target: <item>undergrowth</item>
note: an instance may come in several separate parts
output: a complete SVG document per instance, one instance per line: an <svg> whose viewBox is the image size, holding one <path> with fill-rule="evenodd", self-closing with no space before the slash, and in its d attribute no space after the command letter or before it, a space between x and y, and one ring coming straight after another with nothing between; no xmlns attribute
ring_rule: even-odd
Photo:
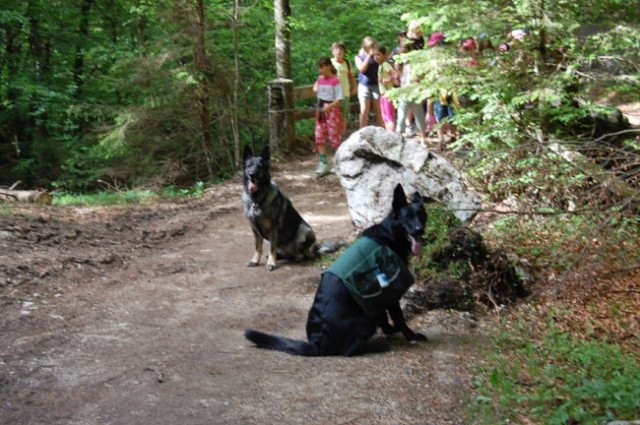
<svg viewBox="0 0 640 425"><path fill-rule="evenodd" d="M610 210L605 212L594 211L587 214L562 214L543 216L506 216L494 222L491 230L485 236L494 243L508 244L507 249L529 265L534 270L538 270L548 275L553 273L557 275L582 269L595 273L605 270L623 269L632 265L640 246L640 218L627 215L620 215Z"/></svg>
<svg viewBox="0 0 640 425"><path fill-rule="evenodd" d="M468 409L467 418L472 424L527 423L555 425L577 424L588 425L605 423L612 420L637 420L640 410L640 359L637 354L631 355L620 346L604 340L590 340L579 338L559 329L554 323L553 316L562 312L548 312L546 316L537 321L538 326L532 328L530 312L524 312L515 323L503 323L502 330L494 339L494 352L481 364L476 366L475 391Z"/></svg>

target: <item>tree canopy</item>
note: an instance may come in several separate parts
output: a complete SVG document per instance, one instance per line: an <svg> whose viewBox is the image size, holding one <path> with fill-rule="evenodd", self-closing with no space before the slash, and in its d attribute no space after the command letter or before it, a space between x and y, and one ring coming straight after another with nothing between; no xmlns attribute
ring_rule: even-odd
<svg viewBox="0 0 640 425"><path fill-rule="evenodd" d="M267 124L266 85L275 75L274 50L273 3L264 1L90 0L7 1L0 12L0 185L20 180L33 187L55 187L74 191L95 189L100 180L127 187L193 183L223 178L236 168L238 144L265 142ZM512 68L506 73L489 68L473 73L453 62L450 66L427 50L413 59L425 76L423 83L395 96L430 96L436 81L459 86L476 105L460 118L468 127L466 142L476 149L514 148L541 133L556 133L595 110L586 90L597 86L637 95L639 36L637 6L620 0L547 2L543 0L407 2L303 1L291 0L292 72L295 86L309 84L316 78L316 58L328 54L332 41L345 41L352 59L364 35L371 35L390 48L395 46L397 32L418 18L426 34L443 31L452 44L485 32L495 45L504 40L512 29L527 28L533 36L526 48L539 66L538 73ZM569 47L562 64L553 61L552 53L563 46ZM483 118L483 131L470 125Z"/></svg>

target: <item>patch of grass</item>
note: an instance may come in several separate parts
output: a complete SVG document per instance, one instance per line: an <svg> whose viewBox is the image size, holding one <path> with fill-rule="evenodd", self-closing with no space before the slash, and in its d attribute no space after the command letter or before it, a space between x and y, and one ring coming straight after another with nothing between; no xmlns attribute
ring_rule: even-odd
<svg viewBox="0 0 640 425"><path fill-rule="evenodd" d="M206 188L205 182L199 181L192 186L193 187L182 188L174 186L169 186L164 188L161 192L161 196L165 198L171 198L194 197L199 197L203 195Z"/></svg>
<svg viewBox="0 0 640 425"><path fill-rule="evenodd" d="M142 204L152 202L162 198L171 199L190 197L198 197L203 195L206 188L205 182L197 182L194 186L186 188L181 188L174 186L168 186L164 188L159 192L148 190L107 191L88 194L76 194L64 192L58 192L54 197L53 204L59 206L98 206L119 205Z"/></svg>
<svg viewBox="0 0 640 425"><path fill-rule="evenodd" d="M475 385L476 389L468 414L474 424L519 423L536 423L552 425L564 425L568 423L579 423L583 425L598 425L611 420L636 420L640 407L640 364L637 357L626 356L620 346L599 340L587 340L578 338L556 328L549 314L548 322L536 332L531 332L530 318L525 318L495 338L495 351L486 362L476 367Z"/></svg>
<svg viewBox="0 0 640 425"><path fill-rule="evenodd" d="M100 206L117 205L140 204L157 200L159 196L155 192L144 190L132 190L124 192L101 192L90 194L75 194L63 192L58 192L54 197L53 205L60 206Z"/></svg>
<svg viewBox="0 0 640 425"><path fill-rule="evenodd" d="M330 266L338 257L348 246L339 250L335 253L327 254L319 254L313 261L313 267L319 269L323 269Z"/></svg>

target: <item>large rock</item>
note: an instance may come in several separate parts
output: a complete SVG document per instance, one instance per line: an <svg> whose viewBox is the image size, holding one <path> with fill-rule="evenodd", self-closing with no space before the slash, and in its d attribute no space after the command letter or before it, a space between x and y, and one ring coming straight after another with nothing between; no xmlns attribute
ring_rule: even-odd
<svg viewBox="0 0 640 425"><path fill-rule="evenodd" d="M400 135L372 125L352 134L338 149L335 156L335 168L346 194L352 221L357 228L365 228L382 220L390 211L394 188L399 182L407 194L417 191L442 203L459 219L463 222L470 220L477 212L481 204L481 197L465 180L463 174L446 159L422 147L416 140L404 139Z"/></svg>

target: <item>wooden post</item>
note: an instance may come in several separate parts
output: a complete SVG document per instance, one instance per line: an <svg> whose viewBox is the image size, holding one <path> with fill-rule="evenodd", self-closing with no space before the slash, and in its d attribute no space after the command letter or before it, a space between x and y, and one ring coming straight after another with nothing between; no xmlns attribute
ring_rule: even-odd
<svg viewBox="0 0 640 425"><path fill-rule="evenodd" d="M293 86L293 81L289 79L277 79L270 82L268 88L269 118L269 143L272 151L277 151L279 147L283 145L288 149L292 148L295 141L295 128L294 109Z"/></svg>

